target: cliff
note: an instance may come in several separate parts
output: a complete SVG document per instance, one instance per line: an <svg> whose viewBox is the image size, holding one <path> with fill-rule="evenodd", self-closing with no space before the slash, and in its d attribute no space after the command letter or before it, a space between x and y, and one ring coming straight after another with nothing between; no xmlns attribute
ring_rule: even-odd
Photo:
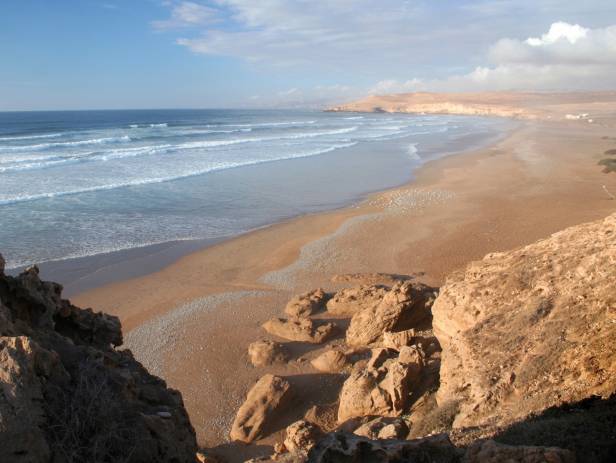
<svg viewBox="0 0 616 463"><path fill-rule="evenodd" d="M373 95L357 101L331 107L327 111L409 113L473 115L480 116L494 116L524 119L587 120L613 110L616 99L616 92L579 92L557 93L506 92L456 93L432 93L420 92L388 95Z"/></svg>
<svg viewBox="0 0 616 463"><path fill-rule="evenodd" d="M17 277L4 275L4 261L0 255L0 462L12 462L149 462L160 461L193 462L197 448L195 436L179 392L167 388L163 380L149 374L141 364L134 359L130 351L116 349L122 342L120 322L116 317L78 308L61 298L62 287L55 283L40 281L37 267L31 267Z"/></svg>

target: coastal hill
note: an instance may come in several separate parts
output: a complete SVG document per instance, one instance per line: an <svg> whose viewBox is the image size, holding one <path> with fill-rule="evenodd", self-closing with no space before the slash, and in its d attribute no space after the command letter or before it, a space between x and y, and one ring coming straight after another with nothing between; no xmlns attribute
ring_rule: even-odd
<svg viewBox="0 0 616 463"><path fill-rule="evenodd" d="M365 112L448 114L509 117L524 119L587 119L606 113L613 113L613 108L616 101L616 92L568 92L564 93L528 92L491 92L469 93L439 93L419 92L385 95L374 95L355 101L329 108L328 111Z"/></svg>
<svg viewBox="0 0 616 463"><path fill-rule="evenodd" d="M615 360L613 347L616 342L614 275L616 264L616 213L602 220L575 226L518 250L491 254L451 275L440 289L421 284L411 276L375 274L370 277L382 283L351 285L332 294L317 289L291 298L282 315L263 324L264 337L251 344L246 355L263 376L250 389L229 432L235 442L258 443L285 428L284 441L275 442L273 461L297 462L376 461L498 462L607 462L616 448ZM178 392L168 389L163 381L149 374L127 351L115 348L123 343L118 318L77 308L61 298L61 286L40 280L35 266L16 277L4 275L4 262L0 259L0 460L9 462L142 461L210 462L221 461L206 450L198 454L194 432ZM289 362L298 343L326 348L310 362L319 374L340 377L336 401L326 399L303 411L294 378L270 373L272 366Z"/></svg>

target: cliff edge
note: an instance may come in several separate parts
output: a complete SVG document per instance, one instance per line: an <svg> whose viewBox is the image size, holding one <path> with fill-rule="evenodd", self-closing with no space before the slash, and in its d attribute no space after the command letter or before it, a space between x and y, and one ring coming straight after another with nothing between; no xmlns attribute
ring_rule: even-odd
<svg viewBox="0 0 616 463"><path fill-rule="evenodd" d="M179 392L167 388L163 380L149 374L129 351L115 349L123 343L120 323L117 317L78 308L61 298L62 286L40 280L37 267L31 267L17 277L4 275L4 261L0 255L0 461L25 463L52 462L194 462L197 448L195 435Z"/></svg>

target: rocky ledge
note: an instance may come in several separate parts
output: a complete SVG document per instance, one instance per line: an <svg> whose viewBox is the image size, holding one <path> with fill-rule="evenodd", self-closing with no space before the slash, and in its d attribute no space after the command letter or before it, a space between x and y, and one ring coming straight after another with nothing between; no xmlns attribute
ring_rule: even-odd
<svg viewBox="0 0 616 463"><path fill-rule="evenodd" d="M195 435L179 392L166 387L165 382L149 373L132 355L130 351L117 349L122 343L121 325L117 317L78 308L61 298L62 286L40 280L37 267L31 267L17 277L4 275L4 261L0 255L0 461L29 463L114 462L194 462L197 448Z"/></svg>

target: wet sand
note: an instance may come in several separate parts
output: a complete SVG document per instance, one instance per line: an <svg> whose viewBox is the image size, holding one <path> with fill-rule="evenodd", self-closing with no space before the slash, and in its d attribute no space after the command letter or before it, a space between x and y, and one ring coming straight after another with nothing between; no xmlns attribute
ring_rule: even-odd
<svg viewBox="0 0 616 463"><path fill-rule="evenodd" d="M250 447L227 443L230 424L249 387L266 371L290 377L298 392L293 408L273 432L304 413L311 404L335 401L341 377L316 373L306 361L319 353L320 347L293 343L294 359L286 366L255 369L247 362L246 347L255 339L268 337L259 325L272 316L279 316L290 295L320 286L330 291L353 283L331 278L335 275L363 273L355 281L370 281L372 273L410 274L427 283L439 286L449 273L490 252L504 250L527 244L568 226L604 217L616 209L616 204L602 188L616 193L616 175L603 173L598 163L606 150L616 148L616 141L610 138L614 126L575 123L526 122L501 141L485 149L429 162L416 173L416 179L403 187L373 195L358 206L299 218L267 227L193 253L152 274L100 287L74 296L72 302L118 315L123 322L126 344L145 365L181 391L201 445L212 448L236 462L265 451L279 437L278 433Z"/></svg>

